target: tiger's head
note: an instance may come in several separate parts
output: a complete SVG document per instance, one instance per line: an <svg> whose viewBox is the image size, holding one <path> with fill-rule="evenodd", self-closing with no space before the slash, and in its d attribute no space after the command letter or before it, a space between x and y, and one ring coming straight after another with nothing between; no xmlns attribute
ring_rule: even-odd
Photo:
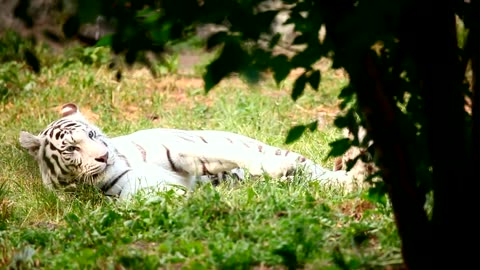
<svg viewBox="0 0 480 270"><path fill-rule="evenodd" d="M96 185L101 184L108 167L114 163L114 155L111 151L108 145L108 138L101 132L99 128L88 122L83 116L75 104L69 103L62 106L62 118L51 123L40 134L36 136L28 132L21 131L19 140L22 147L28 150L38 163L41 173L43 182L47 187L54 188L63 188L69 190L73 189L80 183L84 183Z"/></svg>

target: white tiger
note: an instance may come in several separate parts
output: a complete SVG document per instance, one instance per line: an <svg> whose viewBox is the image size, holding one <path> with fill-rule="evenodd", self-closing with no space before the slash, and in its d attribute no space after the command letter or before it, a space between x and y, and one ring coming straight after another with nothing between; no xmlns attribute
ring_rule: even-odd
<svg viewBox="0 0 480 270"><path fill-rule="evenodd" d="M96 126L88 122L73 102L62 106L62 118L51 123L38 136L22 131L19 140L22 147L26 148L36 160L40 169L43 182L46 186L54 189L63 188L75 188L78 183L85 183L94 185L106 195L127 198L142 189L153 188L164 190L180 185L192 191L197 182L210 181L225 172L243 179L245 171L254 176L266 174L276 178L291 175L301 168L312 178L326 183L331 181L348 182L350 178L345 171L330 171L299 154L271 146L248 137L230 132L209 130L191 130L165 129L161 128L142 130L123 136L109 138Z"/></svg>

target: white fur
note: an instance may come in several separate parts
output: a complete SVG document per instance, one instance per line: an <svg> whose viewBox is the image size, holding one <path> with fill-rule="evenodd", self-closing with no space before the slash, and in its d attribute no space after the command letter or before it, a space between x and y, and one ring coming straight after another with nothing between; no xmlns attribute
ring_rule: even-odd
<svg viewBox="0 0 480 270"><path fill-rule="evenodd" d="M114 178L119 180L109 189L104 191L106 195L117 195L121 198L126 198L143 189L151 188L165 190L178 186L193 190L198 181L206 182L210 179L204 172L215 175L227 171L246 169L251 175L258 175L267 174L273 177L284 177L290 172L303 166L311 178L327 183L349 183L350 178L345 171L329 171L296 153L277 148L245 136L225 131L197 130L191 131L172 129L150 129L138 131L127 135L111 138L106 137L97 127L87 122L74 104L67 104L63 110L64 118L84 124L87 128L73 131L76 137L75 142L78 147L78 155L83 161L85 166L98 167L104 166L103 172L91 183L101 189L108 185ZM20 132L20 143L25 148L35 157L39 165L43 181L48 186L52 186L52 175L48 175L48 168L40 155L38 149L47 136L35 136L26 132ZM108 152L108 158L107 162L97 161ZM97 135L93 138L89 138L88 134L89 130L95 131ZM54 126L56 121L48 126ZM281 155L277 153L283 151Z"/></svg>

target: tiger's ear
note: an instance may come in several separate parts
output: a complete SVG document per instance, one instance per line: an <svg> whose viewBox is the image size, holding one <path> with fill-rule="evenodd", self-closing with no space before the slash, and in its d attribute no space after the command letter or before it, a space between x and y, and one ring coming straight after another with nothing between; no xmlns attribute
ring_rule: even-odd
<svg viewBox="0 0 480 270"><path fill-rule="evenodd" d="M62 106L61 113L62 117L64 118L66 117L70 119L84 122L88 122L80 111L77 105L73 103L67 103Z"/></svg>
<svg viewBox="0 0 480 270"><path fill-rule="evenodd" d="M80 111L77 105L73 103L67 103L63 105L61 111L62 117L64 117L72 115L78 113L80 113Z"/></svg>
<svg viewBox="0 0 480 270"><path fill-rule="evenodd" d="M20 134L20 139L19 137L20 144L23 148L27 149L32 156L36 157L38 153L41 143L40 139L36 136L32 134L27 132L21 131Z"/></svg>

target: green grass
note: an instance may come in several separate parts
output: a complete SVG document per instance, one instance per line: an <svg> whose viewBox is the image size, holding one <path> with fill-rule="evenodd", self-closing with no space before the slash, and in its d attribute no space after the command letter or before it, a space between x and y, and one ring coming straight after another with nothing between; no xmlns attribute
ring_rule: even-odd
<svg viewBox="0 0 480 270"><path fill-rule="evenodd" d="M317 93L309 89L295 104L288 95L292 79L277 88L271 79L252 87L235 78L225 80L207 95L203 91L200 77L174 75L153 79L148 71L137 68L124 72L122 82L115 81L115 72L92 61L84 61L85 55L98 54L94 59L105 59L104 51L89 51L82 53L68 51L54 63L47 53L40 59L50 59L48 65L36 76L20 61L7 63L0 68L0 88L8 92L0 106L0 268L15 265L23 268L60 269L293 269L382 269L386 266L401 263L399 241L389 205L365 200L367 191L361 189L348 193L302 181L301 176L291 182L281 182L274 179L248 180L241 183L227 183L215 188L207 184L185 197L163 192L148 196L141 194L127 202L110 201L91 188L72 194L49 191L43 188L36 162L19 146L18 136L21 129L36 133L59 116L59 106L67 102L76 102L87 116L112 137L144 128L161 127L192 129L219 129L232 131L302 153L327 167L333 167L333 159L325 159L330 149L327 144L341 135L328 121L318 132L306 134L293 144L284 145L287 132L292 125L312 122L324 111L334 111L338 91L348 82L331 71L323 72L321 90ZM15 80L9 80L8 74L16 74Z"/></svg>

